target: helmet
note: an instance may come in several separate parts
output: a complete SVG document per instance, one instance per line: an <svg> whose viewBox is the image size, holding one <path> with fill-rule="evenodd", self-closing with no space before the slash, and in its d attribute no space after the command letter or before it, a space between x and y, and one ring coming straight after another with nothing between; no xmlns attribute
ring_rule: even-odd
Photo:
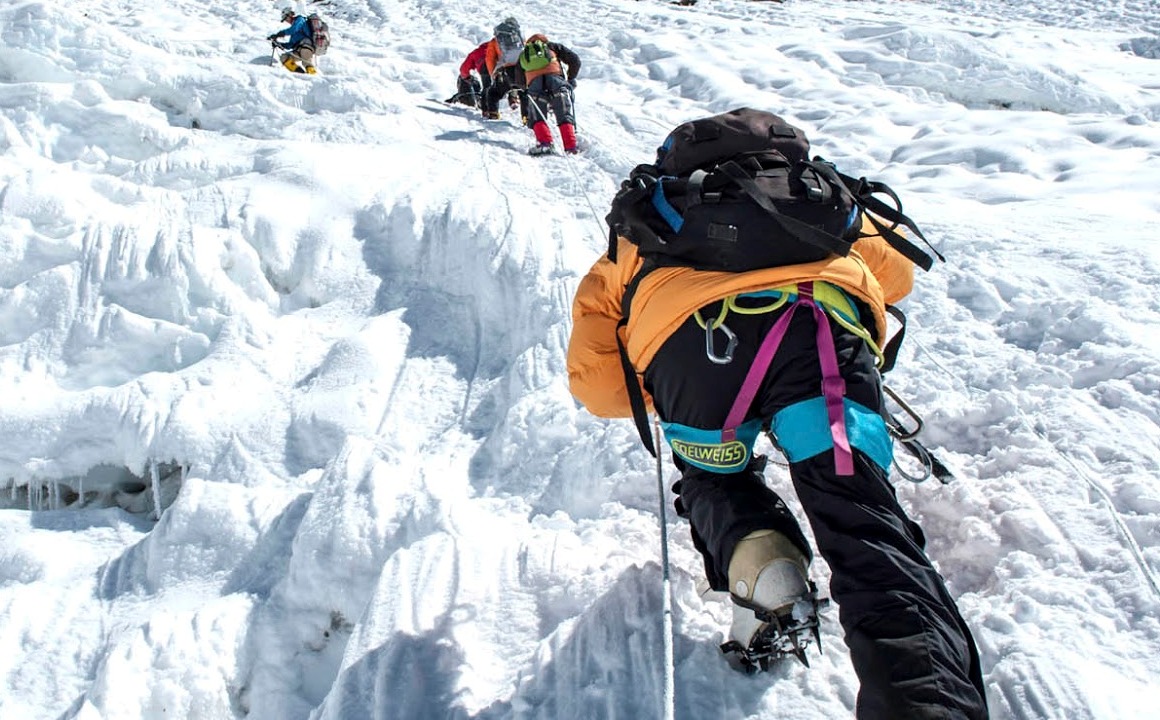
<svg viewBox="0 0 1160 720"><path fill-rule="evenodd" d="M282 9L281 18L282 22L295 17L296 14L293 8L289 6L287 6Z"/></svg>

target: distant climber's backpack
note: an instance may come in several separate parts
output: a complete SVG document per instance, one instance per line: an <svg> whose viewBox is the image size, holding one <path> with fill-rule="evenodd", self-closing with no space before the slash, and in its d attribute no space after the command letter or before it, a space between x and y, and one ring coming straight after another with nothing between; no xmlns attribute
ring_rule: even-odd
<svg viewBox="0 0 1160 720"><path fill-rule="evenodd" d="M547 66L556 58L547 41L540 39L534 39L525 44L524 48L520 55L519 62L522 69L529 72L542 69Z"/></svg>
<svg viewBox="0 0 1160 720"><path fill-rule="evenodd" d="M517 21L513 18L507 18L495 27L494 34L498 45L505 55L510 51L517 50L523 47L524 41L521 29Z"/></svg>
<svg viewBox="0 0 1160 720"><path fill-rule="evenodd" d="M889 244L921 268L930 269L934 260L894 229L903 224L925 242L924 236L902 212L899 199L886 184L848 177L820 157L809 159L809 143L804 132L771 113L745 108L686 123L673 130L658 151L656 164L637 166L621 186L607 218L610 228L609 258L615 261L618 234L638 246L647 268L682 265L698 269L736 272L817 261L832 255L846 256L860 235L864 215ZM890 197L893 207L876 197L878 193Z"/></svg>
<svg viewBox="0 0 1160 720"><path fill-rule="evenodd" d="M330 43L329 28L327 23L316 13L312 13L307 18L312 42L315 54L322 55L326 53Z"/></svg>

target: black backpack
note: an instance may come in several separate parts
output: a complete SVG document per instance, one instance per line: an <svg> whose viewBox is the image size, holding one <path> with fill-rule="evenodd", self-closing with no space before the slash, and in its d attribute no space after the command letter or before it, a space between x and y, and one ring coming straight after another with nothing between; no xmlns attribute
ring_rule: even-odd
<svg viewBox="0 0 1160 720"><path fill-rule="evenodd" d="M845 256L860 236L864 216L890 245L925 271L933 267L934 259L896 230L902 224L923 241L938 260L945 260L902 211L899 197L883 183L849 177L820 157L809 158L810 145L804 132L772 113L742 107L726 113L685 123L674 129L657 152L656 163L637 166L622 183L606 219L610 227L608 257L615 263L618 235L637 246L644 263L625 289L617 338L635 422L646 447L656 455L647 426L645 406L635 371L620 340L619 327L627 324L632 298L642 278L657 267L683 266L701 270L738 272L818 261L833 255ZM905 332L899 331L884 348L884 373L892 366ZM896 308L888 308L900 321L905 322ZM886 195L892 203L885 202L876 195Z"/></svg>
<svg viewBox="0 0 1160 720"><path fill-rule="evenodd" d="M524 41L521 29L519 23L513 17L508 17L500 23L494 28L494 35L500 48L505 52L523 48Z"/></svg>
<svg viewBox="0 0 1160 720"><path fill-rule="evenodd" d="M685 266L697 269L737 272L818 261L832 254L846 256L860 235L864 214L889 244L926 271L932 267L933 259L895 230L901 223L926 243L926 239L912 221L903 214L898 196L885 184L848 177L820 157L809 158L810 146L804 132L771 113L745 108L683 124L673 130L658 151L655 164L637 166L622 184L606 219L610 228L609 258L615 261L617 235L637 245L648 267ZM878 193L890 197L893 207L877 198Z"/></svg>

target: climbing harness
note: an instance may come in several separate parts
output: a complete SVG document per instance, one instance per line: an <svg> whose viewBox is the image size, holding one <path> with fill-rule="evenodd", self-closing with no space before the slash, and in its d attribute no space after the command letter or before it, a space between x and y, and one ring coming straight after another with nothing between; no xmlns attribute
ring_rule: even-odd
<svg viewBox="0 0 1160 720"><path fill-rule="evenodd" d="M705 330L705 354L712 363L721 364L731 363L738 339L725 323L730 311L742 315L755 315L784 310L762 339L721 430L705 429L667 422L663 426L673 451L685 461L700 468L717 472L734 472L746 465L752 453L753 445L765 422L763 418L746 419L790 324L798 309L805 306L813 314L816 325L816 345L822 372L822 405L806 412L821 412L821 427L826 427L835 455L838 475L849 476L854 474L853 454L847 427L847 413L858 413L845 398L846 385L841 375L829 316L873 344L868 332L860 325L852 302L836 287L820 281L782 286L774 289L725 298L716 317L708 321L698 310L692 317ZM724 353L718 355L713 336L719 331L726 337ZM766 301L759 306L750 305L754 301Z"/></svg>
<svg viewBox="0 0 1160 720"><path fill-rule="evenodd" d="M732 353L737 343L736 335L723 323L730 312L742 315L758 315L773 312L787 304L796 292L798 285L787 285L759 292L728 296L722 300L722 306L715 320L706 321L698 309L693 316L698 325L705 331L707 357L716 364L728 364L732 359ZM819 281L813 286L813 301L820 306L840 325L866 342L875 356L877 366L882 367L886 362L883 350L877 345L872 336L858 321L856 308L846 295L835 286ZM716 356L713 333L719 329L726 337L727 345L724 355ZM754 299L772 297L773 303L760 306L740 305L738 298Z"/></svg>
<svg viewBox="0 0 1160 720"><path fill-rule="evenodd" d="M846 398L829 319L864 341L872 353L876 367L889 367L898 349L894 338L884 351L860 321L857 307L847 294L830 283L815 281L729 296L720 300L720 307L710 316L697 309L692 317L703 332L707 360L720 366L732 362L739 339L727 323L731 314L752 316L784 310L762 340L721 430L703 429L670 422L662 423L672 451L691 465L714 472L733 473L747 464L757 437L765 429L773 444L792 462L833 448L838 475L853 475L853 447L857 447L883 468L895 467L901 476L918 484L933 475L946 484L953 476L916 438L922 427L922 418L891 389L884 386L885 395L901 408L907 422L898 419L884 404L879 413ZM762 417L745 420L798 306L808 306L817 321L816 344L823 377L821 397L794 404L774 417L775 430L767 428ZM888 440L867 430L875 426L895 437L901 447L920 461L923 473L909 473L897 463ZM631 365L622 351L627 383ZM779 443L775 434L790 433Z"/></svg>

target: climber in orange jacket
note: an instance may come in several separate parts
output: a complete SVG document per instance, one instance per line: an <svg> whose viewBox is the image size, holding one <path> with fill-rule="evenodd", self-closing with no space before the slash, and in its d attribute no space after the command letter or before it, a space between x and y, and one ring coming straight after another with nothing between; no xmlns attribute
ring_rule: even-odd
<svg viewBox="0 0 1160 720"><path fill-rule="evenodd" d="M856 712L859 720L909 718L987 718L987 709L978 655L972 636L944 582L925 553L923 533L900 506L888 477L893 444L883 417L883 391L875 357L887 341L886 304L900 301L913 287L913 267L866 223L849 254L806 263L740 272L722 272L660 265L638 278L643 263L636 246L621 236L613 244L614 259L604 254L577 287L567 362L571 392L590 412L606 418L633 417L627 380L634 372L645 402L657 413L682 478L673 486L678 514L689 520L694 547L701 553L711 588L731 593L733 620L725 648L762 662L786 645L804 661L800 637L818 632L816 588L809 578L811 546L788 505L764 481L765 457L752 455L755 440L763 430L788 460L789 474L819 551L832 571L830 590L837 603L853 665L861 681Z"/></svg>
<svg viewBox="0 0 1160 720"><path fill-rule="evenodd" d="M518 21L512 17L507 17L494 28L494 38L487 44L484 63L487 73L490 78L490 87L485 91L481 109L484 117L490 119L499 119L499 101L504 95L508 95L510 104L524 85L521 68L519 66L519 56L524 47L524 38Z"/></svg>

